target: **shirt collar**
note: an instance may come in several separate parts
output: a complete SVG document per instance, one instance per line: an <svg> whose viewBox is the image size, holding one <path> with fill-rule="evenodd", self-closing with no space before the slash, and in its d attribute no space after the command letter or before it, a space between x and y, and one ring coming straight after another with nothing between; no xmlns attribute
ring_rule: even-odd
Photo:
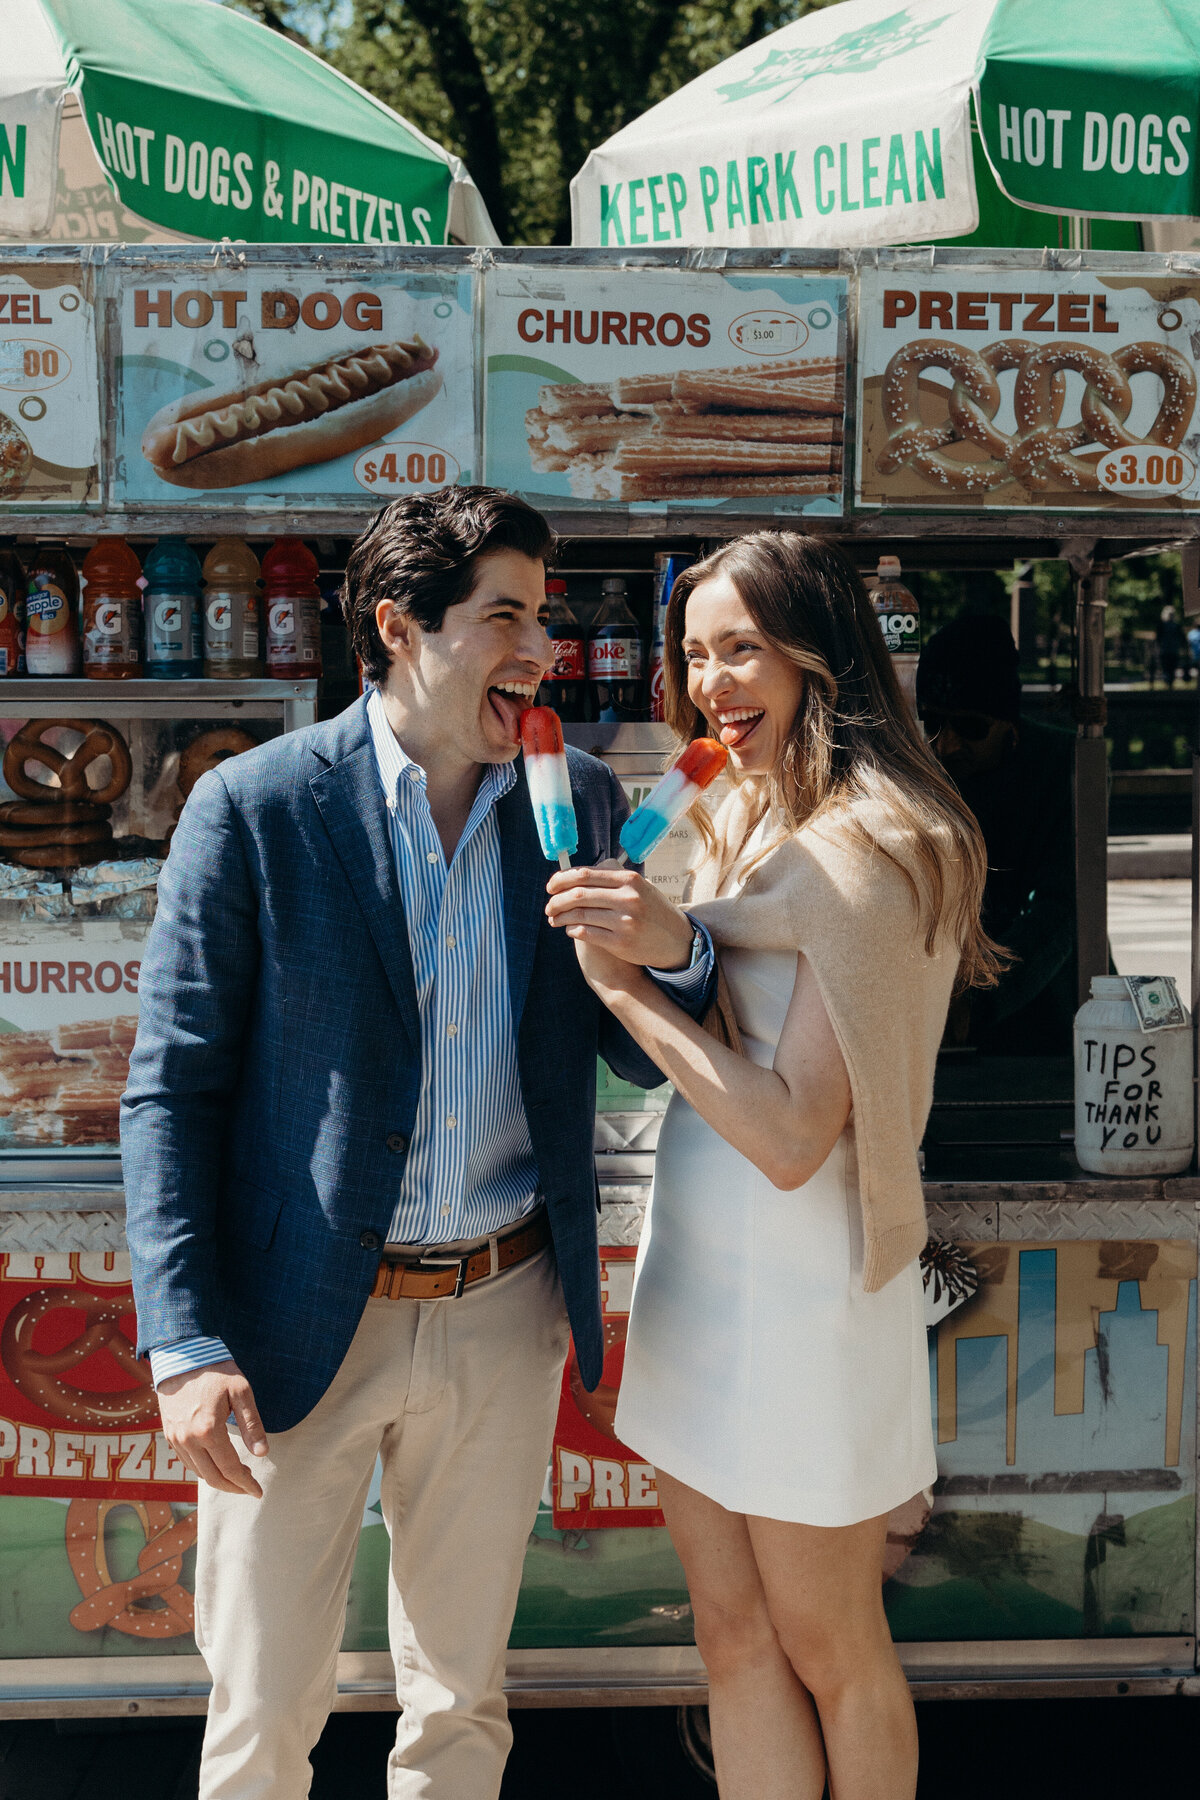
<svg viewBox="0 0 1200 1800"><path fill-rule="evenodd" d="M419 789L423 794L426 786L425 770L405 753L390 726L379 690L372 687L367 700L367 712L378 773L387 803L393 802L403 788ZM515 763L485 764L477 801L484 797L489 807L516 786Z"/></svg>

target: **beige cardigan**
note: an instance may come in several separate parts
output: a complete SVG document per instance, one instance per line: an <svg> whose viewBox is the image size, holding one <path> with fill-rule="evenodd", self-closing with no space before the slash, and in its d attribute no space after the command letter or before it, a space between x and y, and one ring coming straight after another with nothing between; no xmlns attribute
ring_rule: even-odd
<svg viewBox="0 0 1200 1800"><path fill-rule="evenodd" d="M718 856L711 855L697 868L687 910L707 926L717 946L802 952L813 968L849 1073L864 1232L864 1288L877 1291L919 1254L927 1238L918 1153L932 1099L934 1069L959 961L958 949L944 925L930 957L911 888L894 862L834 820L802 828L753 866L741 890L717 898ZM874 837L918 876L905 837L887 815L862 805L857 813ZM718 843L742 840L747 794L736 788L716 817ZM955 899L952 866L947 876L948 901Z"/></svg>

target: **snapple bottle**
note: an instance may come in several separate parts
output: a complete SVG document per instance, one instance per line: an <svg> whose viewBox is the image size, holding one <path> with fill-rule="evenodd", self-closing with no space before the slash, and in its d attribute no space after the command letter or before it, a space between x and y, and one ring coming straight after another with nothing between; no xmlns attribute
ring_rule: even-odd
<svg viewBox="0 0 1200 1800"><path fill-rule="evenodd" d="M26 578L12 545L0 546L0 678L25 675L25 614Z"/></svg>
<svg viewBox="0 0 1200 1800"><path fill-rule="evenodd" d="M83 595L83 673L89 678L99 680L139 679L144 672L141 657L141 568L138 558L122 536L101 536L84 559L81 575Z"/></svg>
<svg viewBox="0 0 1200 1800"><path fill-rule="evenodd" d="M201 564L194 551L181 536L164 536L151 550L144 565L145 585L143 596L146 675L155 679L197 679L203 674L203 617Z"/></svg>
<svg viewBox="0 0 1200 1800"><path fill-rule="evenodd" d="M227 536L216 541L204 562L204 676L211 679L260 678L264 672L260 643L259 562L244 540Z"/></svg>
<svg viewBox="0 0 1200 1800"><path fill-rule="evenodd" d="M40 542L28 567L26 611L27 617L26 654L27 673L32 676L75 677L81 673L81 648L77 617L78 579L70 554L62 542Z"/></svg>
<svg viewBox="0 0 1200 1800"><path fill-rule="evenodd" d="M554 644L555 659L553 668L543 681L538 698L540 703L551 707L564 722L586 721L588 709L587 648L582 626L567 602L566 582L556 578L546 581L545 588L549 610L546 632Z"/></svg>
<svg viewBox="0 0 1200 1800"><path fill-rule="evenodd" d="M594 717L602 722L617 722L637 719L642 716L642 647L636 620L628 605L624 579L610 578L602 582L603 602L591 629L588 650L590 682L594 700Z"/></svg>
<svg viewBox="0 0 1200 1800"><path fill-rule="evenodd" d="M267 676L278 679L312 678L321 676L319 563L300 537L287 536L277 539L263 559L262 572L265 589Z"/></svg>

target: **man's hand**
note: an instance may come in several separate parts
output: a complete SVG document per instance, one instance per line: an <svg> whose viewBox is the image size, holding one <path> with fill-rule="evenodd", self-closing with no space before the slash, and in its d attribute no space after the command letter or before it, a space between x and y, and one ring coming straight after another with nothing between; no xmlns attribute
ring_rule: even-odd
<svg viewBox="0 0 1200 1800"><path fill-rule="evenodd" d="M579 946L585 943L631 964L662 970L685 968L691 951L693 928L685 914L670 902L646 879L627 868L601 866L558 871L548 883L549 901L545 910L552 925L565 929Z"/></svg>
<svg viewBox="0 0 1200 1800"><path fill-rule="evenodd" d="M261 1497L261 1487L237 1455L226 1427L230 1414L234 1416L247 1449L254 1457L267 1455L267 1441L250 1385L232 1359L169 1377L157 1389L164 1434L172 1447L202 1481L221 1491Z"/></svg>

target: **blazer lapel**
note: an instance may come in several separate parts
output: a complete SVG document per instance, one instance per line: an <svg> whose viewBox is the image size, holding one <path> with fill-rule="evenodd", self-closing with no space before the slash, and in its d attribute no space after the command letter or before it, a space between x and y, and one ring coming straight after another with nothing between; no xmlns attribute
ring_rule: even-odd
<svg viewBox="0 0 1200 1800"><path fill-rule="evenodd" d="M406 921L386 819L386 808L370 738L364 738L357 748L317 774L308 784L321 817L371 931L404 1023L415 1048L420 1048L420 1019Z"/></svg>
<svg viewBox="0 0 1200 1800"><path fill-rule="evenodd" d="M504 923L511 1010L515 1028L520 1025L538 936L543 921L546 898L545 888L553 868L542 855L523 770L519 768L517 783L496 805L500 833Z"/></svg>

